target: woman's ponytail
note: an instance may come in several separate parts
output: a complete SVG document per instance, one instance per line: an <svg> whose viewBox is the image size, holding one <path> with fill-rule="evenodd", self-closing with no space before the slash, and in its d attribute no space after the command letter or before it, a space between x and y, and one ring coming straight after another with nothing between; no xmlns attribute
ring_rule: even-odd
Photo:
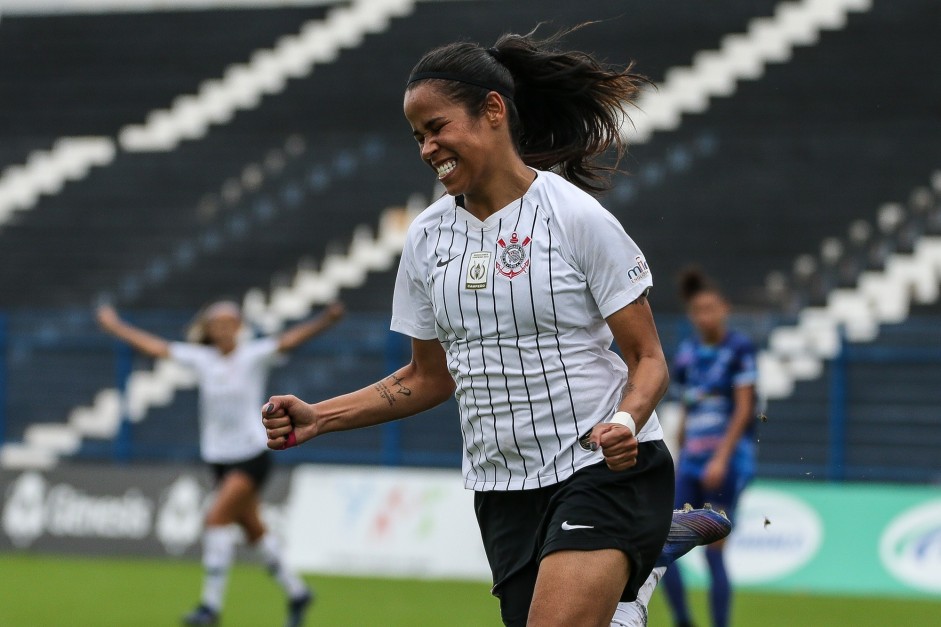
<svg viewBox="0 0 941 627"><path fill-rule="evenodd" d="M631 67L617 69L604 65L587 53L560 50L557 45L570 30L558 33L544 40L536 40L532 35L503 35L494 47L499 60L510 72L514 79L515 95L514 99L520 127L517 139L521 156L528 165L541 169L555 169L563 176L583 189L600 190L606 187L606 175L617 167L598 164L594 160L613 147L618 160L622 157L627 147L621 133L621 127L627 120L626 108L633 103L646 79L630 72Z"/></svg>

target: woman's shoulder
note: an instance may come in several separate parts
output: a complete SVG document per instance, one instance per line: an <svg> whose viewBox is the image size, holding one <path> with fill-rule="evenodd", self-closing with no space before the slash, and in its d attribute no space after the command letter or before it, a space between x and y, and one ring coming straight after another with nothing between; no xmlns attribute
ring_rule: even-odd
<svg viewBox="0 0 941 627"><path fill-rule="evenodd" d="M203 363L211 360L218 355L218 350L211 346L204 344L186 341L175 341L168 344L169 356L173 359L191 364Z"/></svg>
<svg viewBox="0 0 941 627"><path fill-rule="evenodd" d="M247 356L260 355L265 356L277 352L279 341L278 336L266 335L254 336L248 337L239 342L236 349L242 355L249 355Z"/></svg>
<svg viewBox="0 0 941 627"><path fill-rule="evenodd" d="M278 343L278 339L277 335L255 335L254 330L250 330L242 340L238 344L238 348L253 348L266 347Z"/></svg>
<svg viewBox="0 0 941 627"><path fill-rule="evenodd" d="M587 192L557 173L549 171L537 170L537 178L532 188L534 193L545 197L550 200L555 199L563 199L570 203L584 204L600 208L600 204L596 198Z"/></svg>
<svg viewBox="0 0 941 627"><path fill-rule="evenodd" d="M743 332L736 329L731 329L727 332L726 341L727 345L738 350L743 350L754 351L755 347L753 342L749 336Z"/></svg>
<svg viewBox="0 0 941 627"><path fill-rule="evenodd" d="M530 193L532 200L545 215L568 230L579 231L601 226L606 226L616 219L595 197L556 173L538 170L539 176Z"/></svg>
<svg viewBox="0 0 941 627"><path fill-rule="evenodd" d="M171 350L185 351L191 353L208 354L214 352L216 349L210 345L199 342L184 340L178 340L174 341L170 341L168 344Z"/></svg>

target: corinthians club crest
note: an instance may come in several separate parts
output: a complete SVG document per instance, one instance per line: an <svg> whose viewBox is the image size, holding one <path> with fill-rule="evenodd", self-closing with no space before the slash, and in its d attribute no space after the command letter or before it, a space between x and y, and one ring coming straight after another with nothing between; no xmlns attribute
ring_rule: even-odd
<svg viewBox="0 0 941 627"><path fill-rule="evenodd" d="M525 272L529 266L530 261L527 255L526 248L531 242L531 238L527 236L520 240L516 232L513 232L508 242L503 238L498 239L497 242L502 249L499 253L497 261L495 263L496 270L502 275L511 279Z"/></svg>

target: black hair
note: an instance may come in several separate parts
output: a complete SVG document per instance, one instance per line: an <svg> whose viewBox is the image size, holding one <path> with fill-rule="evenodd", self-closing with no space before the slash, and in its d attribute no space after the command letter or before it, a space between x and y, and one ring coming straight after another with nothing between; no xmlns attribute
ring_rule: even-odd
<svg viewBox="0 0 941 627"><path fill-rule="evenodd" d="M491 49L467 42L451 43L432 50L424 55L411 72L409 86L419 81L432 80L440 82L442 91L454 101L463 104L469 112L478 115L484 112L487 95L493 90L503 96L508 112L511 137L522 160L533 168L555 171L584 190L599 191L608 188L608 175L618 167L596 163L595 159L614 146L618 162L627 150L620 131L623 122L629 121L625 109L634 102L642 85L651 81L630 71L633 63L624 68L609 66L582 52L561 50L556 47L564 36L587 25L583 24L540 40L534 37L535 29L526 35L504 34Z"/></svg>
<svg viewBox="0 0 941 627"><path fill-rule="evenodd" d="M713 293L721 297L722 293L718 285L699 268L694 266L690 266L681 271L678 278L678 283L680 296L684 303L688 305L693 298L702 293Z"/></svg>

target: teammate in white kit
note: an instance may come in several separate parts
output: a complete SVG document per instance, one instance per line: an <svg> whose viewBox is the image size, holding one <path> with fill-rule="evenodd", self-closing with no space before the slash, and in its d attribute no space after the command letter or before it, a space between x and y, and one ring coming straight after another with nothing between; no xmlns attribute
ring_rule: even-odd
<svg viewBox="0 0 941 627"><path fill-rule="evenodd" d="M262 410L271 448L281 449L329 432L374 425L414 414L441 403L454 391L459 405L464 444L463 473L466 487L475 491L475 507L505 625L643 625L645 609L630 606L656 563L672 523L673 464L654 410L668 384L667 368L646 295L653 282L645 257L615 218L584 190L603 188L602 169L591 161L611 146L622 148L619 128L625 111L643 78L603 66L587 55L554 50L556 39L540 42L529 36L506 35L490 50L471 43L450 44L427 53L413 70L406 88L404 110L425 161L448 191L411 224L396 279L391 328L412 337L412 362L372 386L312 405L291 396L274 396ZM623 359L610 349L616 341Z"/></svg>
<svg viewBox="0 0 941 627"><path fill-rule="evenodd" d="M217 491L206 515L203 545L204 582L200 605L183 619L187 625L215 625L219 619L229 570L235 554L236 540L228 527L235 522L241 527L249 543L257 547L266 565L288 596L288 626L300 625L313 594L298 576L284 566L277 536L267 532L259 514L260 492L272 465L266 436L257 419L257 408L264 397L268 373L278 355L292 350L333 325L344 314L342 305L334 304L318 317L289 329L278 336L239 342L242 321L238 304L223 301L211 305L198 317L191 330L191 343L171 342L135 327L120 319L113 307L103 307L98 310L98 320L104 330L151 357L172 359L192 368L198 374L199 386L201 456L213 469L217 482Z"/></svg>

